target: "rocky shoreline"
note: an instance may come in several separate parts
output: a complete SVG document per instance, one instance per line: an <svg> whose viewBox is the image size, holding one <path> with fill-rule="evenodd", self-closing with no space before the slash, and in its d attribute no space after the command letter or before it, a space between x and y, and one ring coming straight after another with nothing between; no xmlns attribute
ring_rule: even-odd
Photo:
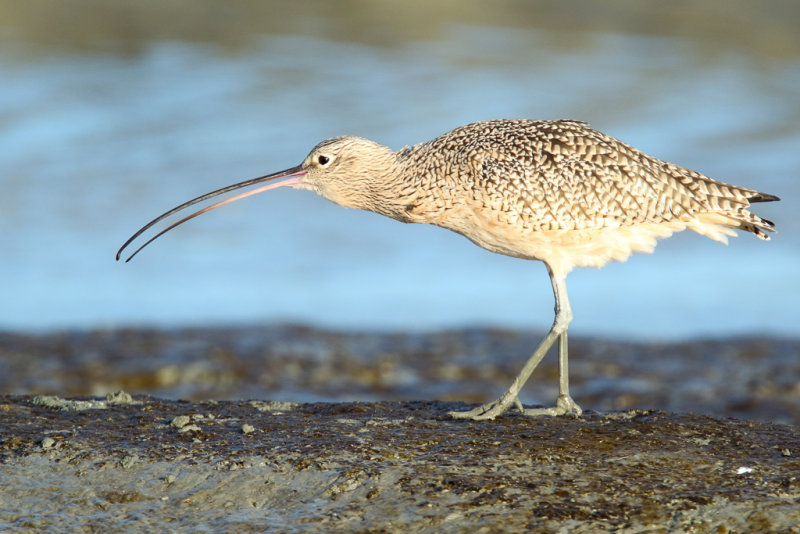
<svg viewBox="0 0 800 534"><path fill-rule="evenodd" d="M157 532L235 531L240 532L373 531L708 532L752 531L800 532L799 342L750 338L669 344L640 344L578 338L571 340L573 393L586 410L582 418L526 418L514 412L491 422L453 421L446 412L497 396L511 380L537 338L535 334L479 329L420 334L339 333L293 326L259 328L72 332L43 335L0 333L0 521L0 532L78 531ZM557 364L547 358L522 402L549 404L555 396Z"/></svg>
<svg viewBox="0 0 800 534"><path fill-rule="evenodd" d="M483 423L455 421L446 412L464 405L436 402L322 403L305 404L257 401L173 401L118 393L105 399L16 396L0 396L3 430L0 445L0 529L5 532L80 531L195 532L199 530L250 532L353 531L456 531L629 532L742 531L797 532L800 521L800 437L796 427L655 411L589 412L582 418L528 418L515 414Z"/></svg>
<svg viewBox="0 0 800 534"><path fill-rule="evenodd" d="M102 396L118 390L170 399L201 400L265 399L298 402L385 401L432 400L482 402L496 398L505 390L542 337L542 332L474 328L423 333L337 332L295 325L269 325L237 328L131 329L63 332L39 335L0 332L0 393L75 396ZM600 411L655 409L800 425L800 340L748 337L677 342L638 343L574 336L570 338L570 375L573 398L584 408ZM553 353L544 358L519 397L526 404L552 405L557 395L558 360Z"/></svg>

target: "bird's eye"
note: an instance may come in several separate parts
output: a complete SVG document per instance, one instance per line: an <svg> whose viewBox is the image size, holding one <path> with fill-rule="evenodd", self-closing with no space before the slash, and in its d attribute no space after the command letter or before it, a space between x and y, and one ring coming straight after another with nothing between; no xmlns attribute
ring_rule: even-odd
<svg viewBox="0 0 800 534"><path fill-rule="evenodd" d="M318 163L321 165L325 165L329 163L330 159L328 156L324 155L319 155L318 158Z"/></svg>

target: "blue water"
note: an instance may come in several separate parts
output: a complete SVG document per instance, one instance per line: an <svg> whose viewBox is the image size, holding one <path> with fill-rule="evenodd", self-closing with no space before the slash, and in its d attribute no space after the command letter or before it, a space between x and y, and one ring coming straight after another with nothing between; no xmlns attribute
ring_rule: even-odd
<svg viewBox="0 0 800 534"><path fill-rule="evenodd" d="M653 255L638 255L624 264L573 272L568 280L576 334L662 339L749 334L800 335L800 248L797 195L800 164L800 60L797 55L763 56L746 48L676 37L596 31L577 34L573 30L447 23L435 39L401 36L390 43L328 38L296 32L253 34L244 47L168 38L149 38L132 52L41 44L23 32L0 31L0 314L0 329L32 330L298 321L339 328L424 329L483 324L543 329L552 321L552 294L543 265L494 255L443 229L399 223L376 215L340 208L304 191L278 190L209 213L159 239L129 264L114 262L115 250L142 224L175 205L220 186L296 165L319 140L340 134L360 134L396 148L424 141L466 122L497 117L578 118L655 156L702 171L714 178L780 195L783 202L755 206L757 213L776 222L779 231L768 244L744 234L726 246L686 232L661 243Z"/></svg>

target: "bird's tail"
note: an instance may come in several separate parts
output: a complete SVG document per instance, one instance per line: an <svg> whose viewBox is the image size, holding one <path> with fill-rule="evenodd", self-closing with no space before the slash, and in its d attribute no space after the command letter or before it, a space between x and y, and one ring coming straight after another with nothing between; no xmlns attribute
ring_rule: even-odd
<svg viewBox="0 0 800 534"><path fill-rule="evenodd" d="M749 203L776 201L780 200L778 196L749 190L743 190L747 201L746 205L711 212L698 214L695 220L688 224L689 228L712 239L722 242L727 244L727 236L735 236L733 229L737 229L753 233L760 239L769 241L770 237L767 232L775 232L775 223L748 211Z"/></svg>

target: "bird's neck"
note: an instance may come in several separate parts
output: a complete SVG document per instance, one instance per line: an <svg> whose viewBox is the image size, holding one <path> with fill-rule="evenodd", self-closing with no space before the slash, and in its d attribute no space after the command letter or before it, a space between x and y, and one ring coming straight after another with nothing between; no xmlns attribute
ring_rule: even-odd
<svg viewBox="0 0 800 534"><path fill-rule="evenodd" d="M420 194L420 185L419 180L409 163L409 156L414 148L405 148L392 154L391 162L373 170L368 199L369 206L365 209L404 222L416 222L413 212L417 207Z"/></svg>

